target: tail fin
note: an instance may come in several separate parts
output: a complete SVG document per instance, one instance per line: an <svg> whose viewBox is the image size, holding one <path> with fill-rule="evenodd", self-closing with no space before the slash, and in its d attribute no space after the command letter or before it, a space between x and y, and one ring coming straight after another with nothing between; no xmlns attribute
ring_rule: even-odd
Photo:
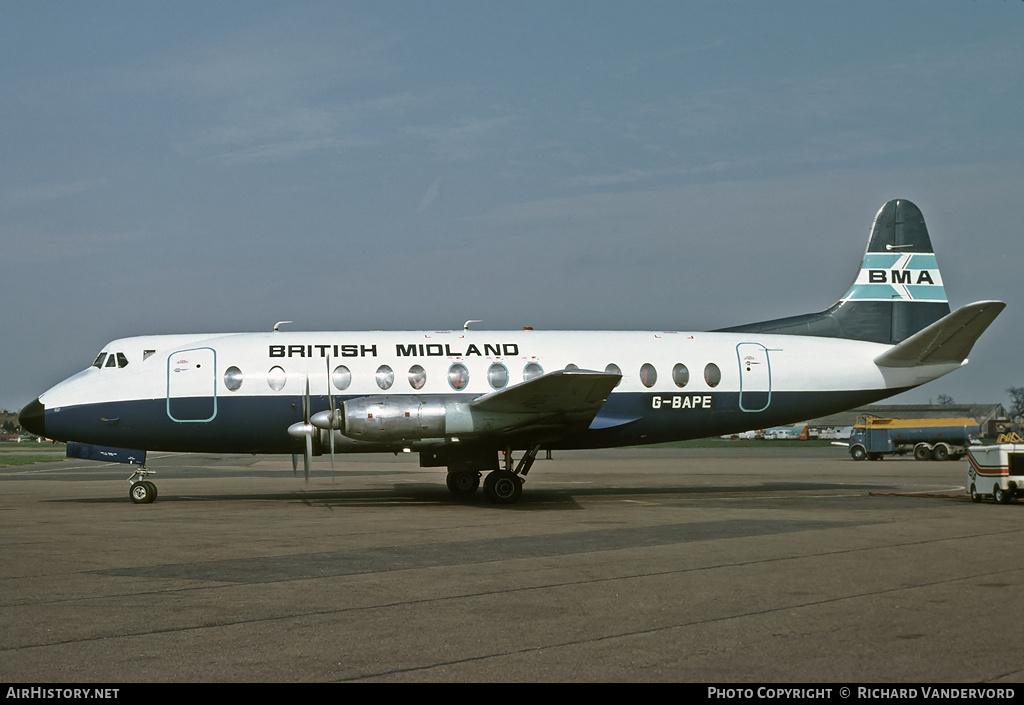
<svg viewBox="0 0 1024 705"><path fill-rule="evenodd" d="M895 345L949 314L950 309L922 212L908 200L892 200L882 206L875 218L866 252L856 279L842 298L825 311L722 329L723 332L751 332L793 334L862 340Z"/></svg>

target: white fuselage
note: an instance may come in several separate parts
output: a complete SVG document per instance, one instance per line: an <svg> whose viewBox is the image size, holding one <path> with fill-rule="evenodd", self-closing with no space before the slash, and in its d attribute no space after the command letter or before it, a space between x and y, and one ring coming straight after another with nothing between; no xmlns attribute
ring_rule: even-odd
<svg viewBox="0 0 1024 705"><path fill-rule="evenodd" d="M691 438L804 420L889 396L931 380L959 367L959 363L901 368L879 367L872 360L893 346L845 339L772 334L691 332L541 331L284 332L130 337L110 342L99 362L39 396L45 408L48 437L142 449L295 452L295 443L286 433L288 425L303 419L302 401L308 393L313 413L341 400L375 396L402 397L428 396L467 400L498 392L541 374L570 369L621 372L622 378L589 426L550 443L554 447L593 447ZM370 447L338 434L339 451L377 450L438 444L452 439L396 439L382 447Z"/></svg>

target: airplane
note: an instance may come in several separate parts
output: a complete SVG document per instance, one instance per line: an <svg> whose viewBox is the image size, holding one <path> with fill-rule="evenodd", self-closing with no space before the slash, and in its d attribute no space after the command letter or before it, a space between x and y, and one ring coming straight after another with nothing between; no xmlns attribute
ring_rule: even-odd
<svg viewBox="0 0 1024 705"><path fill-rule="evenodd" d="M867 404L909 390L962 367L976 341L1006 306L1000 301L979 301L951 311L922 213L911 201L897 199L885 203L874 218L866 251L854 282L838 301L824 311L710 331L493 331L470 329L392 332L294 332L275 329L267 332L129 337L108 343L90 367L50 388L20 411L20 425L37 435L68 442L68 456L140 465L129 479L132 502L151 503L158 494L145 463L146 451L292 454L294 470L301 454L307 482L312 455L339 453L418 452L421 467L445 467L448 489L460 499L475 495L482 481L486 498L501 505L515 503L539 451L617 447L687 440L793 423Z"/></svg>

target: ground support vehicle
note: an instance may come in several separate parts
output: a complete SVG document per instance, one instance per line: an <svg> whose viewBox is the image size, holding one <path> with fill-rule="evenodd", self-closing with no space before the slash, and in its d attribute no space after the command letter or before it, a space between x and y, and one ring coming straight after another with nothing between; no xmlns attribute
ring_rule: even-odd
<svg viewBox="0 0 1024 705"><path fill-rule="evenodd" d="M972 418L910 419L901 419L860 416L852 430L849 443L849 453L854 460L877 460L886 455L902 455L912 451L916 460L949 460L963 457L971 445L978 442L980 430L978 423Z"/></svg>
<svg viewBox="0 0 1024 705"><path fill-rule="evenodd" d="M968 449L968 468L967 487L973 501L980 502L983 495L991 495L997 503L1006 504L1015 496L1024 495L1024 443L1005 443L991 446L973 446Z"/></svg>

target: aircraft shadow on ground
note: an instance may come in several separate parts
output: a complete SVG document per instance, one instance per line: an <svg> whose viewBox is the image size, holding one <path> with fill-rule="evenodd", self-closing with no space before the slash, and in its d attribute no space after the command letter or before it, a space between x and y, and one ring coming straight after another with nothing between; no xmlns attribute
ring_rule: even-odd
<svg viewBox="0 0 1024 705"><path fill-rule="evenodd" d="M646 497L656 500L732 497L766 492L776 494L780 500L791 494L811 492L859 491L864 492L897 492L897 487L865 484L793 482L770 482L747 486L657 487L575 487L571 489L538 488L525 490L517 504L501 505L489 502L481 491L468 498L456 498L443 485L427 484L400 484L391 489L354 490L338 489L255 493L209 493L195 492L175 494L166 491L159 494L155 504L203 501L208 502L289 502L331 508L381 507L425 504L511 511L566 510L583 509L576 499L621 497L625 500ZM46 502L94 504L129 503L127 496L112 496L80 498L49 498Z"/></svg>

